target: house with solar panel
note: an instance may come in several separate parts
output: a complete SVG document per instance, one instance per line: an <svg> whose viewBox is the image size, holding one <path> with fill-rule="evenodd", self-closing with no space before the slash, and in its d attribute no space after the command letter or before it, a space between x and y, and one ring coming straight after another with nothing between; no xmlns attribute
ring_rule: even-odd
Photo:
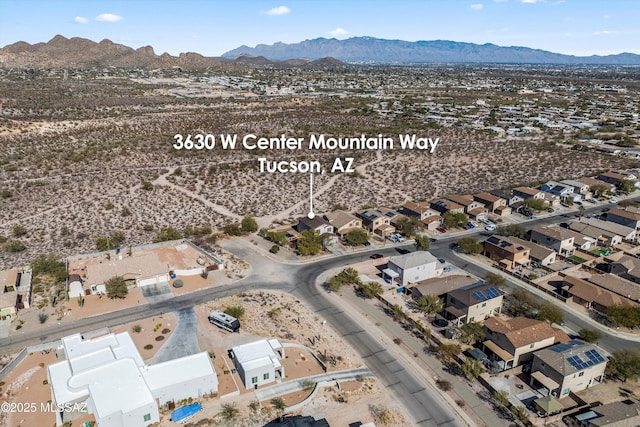
<svg viewBox="0 0 640 427"><path fill-rule="evenodd" d="M531 250L529 246L518 242L514 242L511 237L507 237L498 235L493 235L483 242L483 254L492 260L497 262L502 267L510 270L520 265L528 265L530 262L530 254Z"/></svg>
<svg viewBox="0 0 640 427"><path fill-rule="evenodd" d="M378 209L367 209L356 213L356 216L362 220L362 226L370 232L383 237L395 232L395 228L391 223L392 219L398 214L391 211L384 212Z"/></svg>
<svg viewBox="0 0 640 427"><path fill-rule="evenodd" d="M597 345L578 340L573 340L566 343L557 344L534 353L531 374L531 386L535 388L545 387L551 396L561 398L568 396L570 392L575 393L597 385L603 381L609 355Z"/></svg>
<svg viewBox="0 0 640 427"><path fill-rule="evenodd" d="M481 322L501 312L503 300L503 295L492 285L481 282L460 288L447 293L445 301L445 317L457 325L472 322Z"/></svg>

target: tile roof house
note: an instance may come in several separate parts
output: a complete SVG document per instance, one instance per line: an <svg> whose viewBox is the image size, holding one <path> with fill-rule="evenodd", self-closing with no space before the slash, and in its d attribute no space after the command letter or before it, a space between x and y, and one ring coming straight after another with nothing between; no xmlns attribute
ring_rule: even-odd
<svg viewBox="0 0 640 427"><path fill-rule="evenodd" d="M640 283L640 259L626 254L624 254L616 260L609 263L603 263L598 265L597 268L602 271L616 275L633 282Z"/></svg>
<svg viewBox="0 0 640 427"><path fill-rule="evenodd" d="M572 276L566 276L563 278L562 291L562 295L576 303L584 306L589 309L593 309L599 312L604 313L608 307L616 305L636 305L636 304L612 292L597 286L583 279Z"/></svg>
<svg viewBox="0 0 640 427"><path fill-rule="evenodd" d="M443 271L438 260L428 251L417 251L401 255L390 257L386 269L382 272L390 277L398 277L398 284L401 286L406 286L410 283L414 283L418 282L441 275ZM388 273L386 270L391 270Z"/></svg>
<svg viewBox="0 0 640 427"><path fill-rule="evenodd" d="M365 228L370 232L377 234L381 236L385 236L395 231L395 227L391 225L391 220L395 215L389 212L386 213L378 209L366 209L356 213L356 216L362 220L363 226Z"/></svg>
<svg viewBox="0 0 640 427"><path fill-rule="evenodd" d="M450 212L453 214L458 213L465 213L465 208L464 206L446 199L441 199L434 202L431 202L430 207L435 210L443 214Z"/></svg>
<svg viewBox="0 0 640 427"><path fill-rule="evenodd" d="M492 260L497 262L503 267L507 269L512 269L518 265L528 265L530 261L529 259L530 249L527 245L518 242L514 242L511 238L498 235L492 235L483 242L483 254Z"/></svg>
<svg viewBox="0 0 640 427"><path fill-rule="evenodd" d="M496 189L489 192L490 194L504 199L507 201L507 206L511 206L519 202L523 202L524 200L523 198L515 194L513 190L509 189Z"/></svg>
<svg viewBox="0 0 640 427"><path fill-rule="evenodd" d="M517 187L513 189L514 195L518 196L524 200L532 198L537 199L544 199L545 195L543 191L529 187Z"/></svg>
<svg viewBox="0 0 640 427"><path fill-rule="evenodd" d="M577 340L573 340L566 343L557 344L534 353L531 371L531 382L532 388L536 382L548 389L550 394L554 397L562 398L568 396L570 392L578 392L594 386L602 382L609 354L596 345Z"/></svg>
<svg viewBox="0 0 640 427"><path fill-rule="evenodd" d="M612 208L607 213L607 221L613 222L636 230L640 229L640 213L635 212L631 210L627 210Z"/></svg>
<svg viewBox="0 0 640 427"><path fill-rule="evenodd" d="M570 256L575 252L574 243L574 236L567 233L565 229L558 227L536 226L531 231L530 241L554 250L559 254L563 256Z"/></svg>
<svg viewBox="0 0 640 427"><path fill-rule="evenodd" d="M478 283L477 279L469 276L455 275L447 275L427 279L417 282L414 287L408 288L413 299L416 300L423 296L431 294L440 296L457 289L477 283Z"/></svg>
<svg viewBox="0 0 640 427"><path fill-rule="evenodd" d="M577 181L584 184L588 185L590 189L590 191L592 187L599 186L603 186L605 187L607 191L612 191L615 187L615 185L601 180L589 177L582 177L575 180Z"/></svg>
<svg viewBox="0 0 640 427"><path fill-rule="evenodd" d="M570 186L574 188L574 193L581 194L584 199L592 198L592 194L590 190L590 185L580 181L576 180L564 180L560 183Z"/></svg>
<svg viewBox="0 0 640 427"><path fill-rule="evenodd" d="M474 197L470 195L459 195L455 194L446 197L448 200L464 207L464 213L470 213L475 210L481 208L485 208L484 204L474 199Z"/></svg>
<svg viewBox="0 0 640 427"><path fill-rule="evenodd" d="M484 320L484 328L487 339L484 343L484 348L504 362L503 369L509 369L532 360L533 352L552 345L570 341L569 336L562 331L550 326L547 322L523 317L518 317L507 320L497 316Z"/></svg>
<svg viewBox="0 0 640 427"><path fill-rule="evenodd" d="M296 228L297 231L300 232L307 230L312 230L316 231L320 234L326 234L324 233L334 234L334 226L325 219L319 215L315 215L313 219L311 219L307 216L299 218Z"/></svg>
<svg viewBox="0 0 640 427"><path fill-rule="evenodd" d="M347 212L341 210L337 210L326 214L324 217L334 228L334 233L341 236L352 230L362 228L362 220L351 214Z"/></svg>
<svg viewBox="0 0 640 427"><path fill-rule="evenodd" d="M628 399L627 400L614 402L598 406L592 407L591 410L583 415L589 415L580 417L580 421L587 427L635 427L640 426L640 402L635 402Z"/></svg>
<svg viewBox="0 0 640 427"><path fill-rule="evenodd" d="M614 222L601 220L596 218L582 218L579 222L595 227L609 233L612 233L621 236L625 240L632 241L636 239L636 229L634 228L625 226Z"/></svg>
<svg viewBox="0 0 640 427"><path fill-rule="evenodd" d="M408 201L404 203L401 209L402 213L408 216L413 216L417 217L421 220L433 215L437 214L437 212L434 212L430 207L428 202L418 202Z"/></svg>
<svg viewBox="0 0 640 427"><path fill-rule="evenodd" d="M501 197L488 193L479 193L473 195L474 200L476 200L483 204L491 212L500 215L507 215L511 213L511 209L509 209L507 204L507 200Z"/></svg>
<svg viewBox="0 0 640 427"><path fill-rule="evenodd" d="M584 222L574 221L569 223L569 229L566 231L572 231L582 235L586 238L593 240L593 246L602 246L609 247L614 246L622 242L622 236L619 235L588 224Z"/></svg>
<svg viewBox="0 0 640 427"><path fill-rule="evenodd" d="M509 240L515 244L522 245L526 245L529 249L529 260L538 264L546 266L553 264L556 260L556 251L541 245L515 237L510 237Z"/></svg>
<svg viewBox="0 0 640 427"><path fill-rule="evenodd" d="M614 293L620 296L636 302L640 302L640 285L616 275L608 273L609 274L594 274L587 279L589 282Z"/></svg>
<svg viewBox="0 0 640 427"><path fill-rule="evenodd" d="M503 295L493 285L482 283L476 283L447 293L445 304L445 317L459 325L463 323L474 322L480 322L490 317L500 313L503 299Z"/></svg>

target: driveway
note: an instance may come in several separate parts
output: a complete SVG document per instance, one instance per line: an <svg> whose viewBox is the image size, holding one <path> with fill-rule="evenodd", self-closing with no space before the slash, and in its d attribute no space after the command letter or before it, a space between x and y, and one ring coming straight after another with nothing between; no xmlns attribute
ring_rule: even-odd
<svg viewBox="0 0 640 427"><path fill-rule="evenodd" d="M174 297L170 286L168 282L163 282L150 285L145 285L140 288L142 292L143 296L148 303L154 303Z"/></svg>
<svg viewBox="0 0 640 427"><path fill-rule="evenodd" d="M194 354L199 353L200 349L197 340L197 318L195 310L192 306L191 308L183 309L176 311L177 319L177 323L176 327L165 344L160 349L151 360L151 364L159 363Z"/></svg>

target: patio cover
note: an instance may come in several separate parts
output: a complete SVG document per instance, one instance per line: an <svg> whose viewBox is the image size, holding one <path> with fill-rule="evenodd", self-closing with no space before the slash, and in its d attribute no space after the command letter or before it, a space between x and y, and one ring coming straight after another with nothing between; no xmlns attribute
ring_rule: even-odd
<svg viewBox="0 0 640 427"><path fill-rule="evenodd" d="M513 355L506 351L490 340L486 340L483 344L484 344L484 346L490 350L495 354L501 359L506 362L513 360Z"/></svg>
<svg viewBox="0 0 640 427"><path fill-rule="evenodd" d="M383 274L392 279L398 278L399 277L399 273L398 273L393 270L389 268L385 268L382 272L383 272Z"/></svg>
<svg viewBox="0 0 640 427"><path fill-rule="evenodd" d="M541 409L546 414L551 414L562 411L565 407L554 397L549 395L535 400L533 403Z"/></svg>
<svg viewBox="0 0 640 427"><path fill-rule="evenodd" d="M488 358L486 354L479 349L478 348L474 348L468 351L468 352L474 359L482 361L483 360Z"/></svg>
<svg viewBox="0 0 640 427"><path fill-rule="evenodd" d="M540 371L536 371L531 374L531 376L544 386L551 391L556 390L559 386L560 385L553 380L545 375Z"/></svg>

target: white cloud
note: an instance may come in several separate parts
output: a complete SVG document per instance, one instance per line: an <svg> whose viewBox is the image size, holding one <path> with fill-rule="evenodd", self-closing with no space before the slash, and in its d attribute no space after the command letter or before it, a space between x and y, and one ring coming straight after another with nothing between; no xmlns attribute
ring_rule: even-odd
<svg viewBox="0 0 640 427"><path fill-rule="evenodd" d="M109 13L104 13L99 15L94 18L98 21L105 22L118 22L122 20L124 18L121 16Z"/></svg>
<svg viewBox="0 0 640 427"><path fill-rule="evenodd" d="M329 31L329 34L333 36L347 35L348 33L348 31L340 27L337 27L336 29Z"/></svg>
<svg viewBox="0 0 640 427"><path fill-rule="evenodd" d="M605 19L609 19L609 15L603 15L604 20Z"/></svg>
<svg viewBox="0 0 640 427"><path fill-rule="evenodd" d="M620 32L621 31L613 30L604 30L602 31L597 31L593 32L593 35L606 35L619 34Z"/></svg>
<svg viewBox="0 0 640 427"><path fill-rule="evenodd" d="M85 24L89 22L89 21L90 20L85 17L80 16L76 16L74 19L74 22L81 24Z"/></svg>
<svg viewBox="0 0 640 427"><path fill-rule="evenodd" d="M494 0L494 2L499 3L507 2L509 0Z"/></svg>
<svg viewBox="0 0 640 427"><path fill-rule="evenodd" d="M542 0L521 0L522 3L534 4L540 2L542 2Z"/></svg>
<svg viewBox="0 0 640 427"><path fill-rule="evenodd" d="M278 6L267 11L263 11L259 13L270 16L278 16L285 15L291 13L291 9L285 6Z"/></svg>
<svg viewBox="0 0 640 427"><path fill-rule="evenodd" d="M479 10L483 9L484 5L481 3L477 3L476 4L472 4L471 3L470 8L474 10Z"/></svg>

